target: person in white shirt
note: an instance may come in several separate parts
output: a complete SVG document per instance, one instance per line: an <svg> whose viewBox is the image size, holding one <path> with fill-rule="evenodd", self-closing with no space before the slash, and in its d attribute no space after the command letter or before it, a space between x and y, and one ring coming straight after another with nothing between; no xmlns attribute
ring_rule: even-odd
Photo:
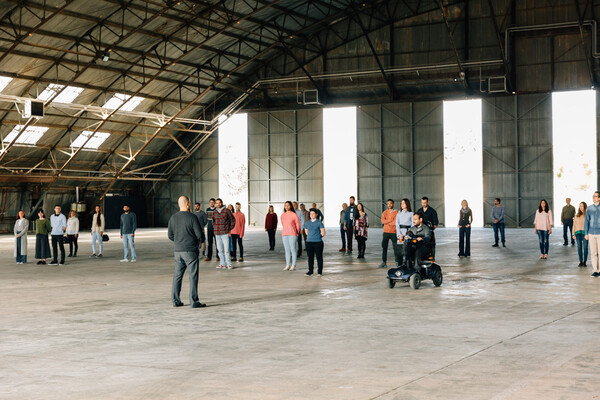
<svg viewBox="0 0 600 400"><path fill-rule="evenodd" d="M54 209L55 213L51 216L50 221L52 230L51 231L52 242L53 256L53 261L48 265L58 265L58 248L60 248L61 256L60 265L65 265L65 259L64 236L66 231L67 223L66 218L61 212L61 205L56 205Z"/></svg>
<svg viewBox="0 0 600 400"><path fill-rule="evenodd" d="M74 210L70 210L69 217L67 221L67 227L66 232L69 245L69 249L70 251L68 257L76 257L78 249L78 242L77 244L79 229L79 220Z"/></svg>
<svg viewBox="0 0 600 400"><path fill-rule="evenodd" d="M105 228L105 220L104 216L101 212L101 208L98 204L95 208L95 212L93 216L92 223L91 231L92 239L92 248L93 254L89 257L102 257L103 251L103 235ZM96 240L98 243L98 253L96 250Z"/></svg>

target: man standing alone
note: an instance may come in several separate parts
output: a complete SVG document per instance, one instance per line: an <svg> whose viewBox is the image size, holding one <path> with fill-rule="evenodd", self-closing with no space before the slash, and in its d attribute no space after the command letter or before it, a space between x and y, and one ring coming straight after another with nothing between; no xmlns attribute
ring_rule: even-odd
<svg viewBox="0 0 600 400"><path fill-rule="evenodd" d="M64 237L67 226L66 218L61 212L61 205L56 205L54 209L56 213L52 215L50 221L52 229L51 234L52 239L53 259L49 265L58 265L58 251L57 247L61 248L60 249L61 255L60 265L65 265L65 258Z"/></svg>
<svg viewBox="0 0 600 400"><path fill-rule="evenodd" d="M180 211L171 217L168 224L168 236L170 240L174 242L174 256L175 266L173 278L171 299L174 307L179 307L184 305L180 298L182 279L186 269L188 269L190 287L189 291L190 303L190 308L201 308L207 305L199 302L198 293L198 260L199 252L198 248L203 233L198 218L190 212L190 208L189 199L185 196L181 196L178 200Z"/></svg>
<svg viewBox="0 0 600 400"><path fill-rule="evenodd" d="M129 247L131 250L131 262L136 262L136 254L134 241L134 237L137 226L137 221L136 214L130 211L129 205L124 205L123 209L124 211L120 218L120 236L123 241L124 249L124 257L120 262L129 262Z"/></svg>
<svg viewBox="0 0 600 400"><path fill-rule="evenodd" d="M573 232L573 223L576 211L574 207L570 204L571 202L571 198L566 198L566 205L562 209L561 215L561 219L563 226L563 237L564 241L563 245L567 246L569 241L568 238L571 237L571 245L574 246L575 242L573 238L574 237ZM567 233L570 228L569 234L567 237Z"/></svg>
<svg viewBox="0 0 600 400"><path fill-rule="evenodd" d="M499 239L498 235L498 231L500 231L502 246L505 247L505 226L504 219L505 211L504 206L501 205L501 198L496 198L494 202L494 206L491 211L492 227L493 227L495 243L492 247L499 247L498 244Z"/></svg>

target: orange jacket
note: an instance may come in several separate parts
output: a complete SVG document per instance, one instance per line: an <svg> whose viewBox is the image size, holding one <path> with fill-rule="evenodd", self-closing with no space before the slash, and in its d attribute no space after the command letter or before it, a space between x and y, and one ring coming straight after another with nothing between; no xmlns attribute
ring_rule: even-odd
<svg viewBox="0 0 600 400"><path fill-rule="evenodd" d="M386 233L396 233L396 218L398 211L399 210L386 210L382 213L381 222L383 225L383 232Z"/></svg>

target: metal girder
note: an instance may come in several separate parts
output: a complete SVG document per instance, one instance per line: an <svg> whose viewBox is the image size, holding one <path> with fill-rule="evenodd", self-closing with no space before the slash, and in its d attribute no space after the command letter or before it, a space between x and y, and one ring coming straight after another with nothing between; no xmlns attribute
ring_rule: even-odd
<svg viewBox="0 0 600 400"><path fill-rule="evenodd" d="M462 79L464 85L468 88L468 85L466 79L464 79L465 75L465 72L462 65L454 39L452 30L451 30L448 19L441 0L437 0L437 4L438 4L445 24L447 32L456 60L459 72L459 74ZM450 6L445 6L448 7Z"/></svg>

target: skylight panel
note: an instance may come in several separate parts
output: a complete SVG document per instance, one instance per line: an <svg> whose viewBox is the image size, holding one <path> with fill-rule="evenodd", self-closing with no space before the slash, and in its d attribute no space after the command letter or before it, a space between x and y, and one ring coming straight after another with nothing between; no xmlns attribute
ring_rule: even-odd
<svg viewBox="0 0 600 400"><path fill-rule="evenodd" d="M87 139L94 133L91 131L83 131L71 144L71 148L79 148L85 144L84 148L91 149L98 149L101 144L111 135L105 132L96 132L88 142Z"/></svg>
<svg viewBox="0 0 600 400"><path fill-rule="evenodd" d="M107 109L115 109L120 107L124 102L125 104L119 110L126 111L133 111L145 98L136 96L133 97L129 95L120 93L115 93L115 95L108 100L103 107Z"/></svg>
<svg viewBox="0 0 600 400"><path fill-rule="evenodd" d="M65 89L65 85L55 84L50 83L38 97L39 100L46 101L50 100L56 93L60 92L61 93L52 101L58 103L71 103L82 93L83 89L78 87L68 86Z"/></svg>
<svg viewBox="0 0 600 400"><path fill-rule="evenodd" d="M25 130L17 139L14 143L27 144L36 144L39 140L49 128L48 127L34 126L28 126ZM23 128L24 125L17 125L2 141L6 143L11 143Z"/></svg>
<svg viewBox="0 0 600 400"><path fill-rule="evenodd" d="M12 79L13 78L5 77L0 77L0 93L3 91L10 82Z"/></svg>

